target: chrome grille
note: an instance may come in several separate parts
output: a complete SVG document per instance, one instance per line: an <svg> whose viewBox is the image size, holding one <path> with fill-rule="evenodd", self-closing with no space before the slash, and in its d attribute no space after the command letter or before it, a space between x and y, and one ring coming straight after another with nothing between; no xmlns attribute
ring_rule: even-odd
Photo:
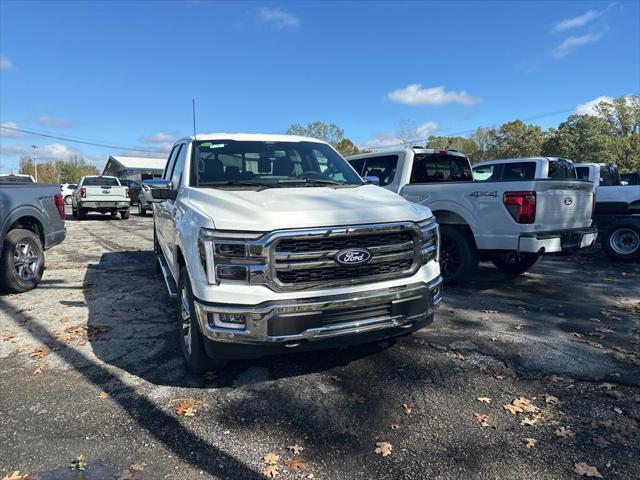
<svg viewBox="0 0 640 480"><path fill-rule="evenodd" d="M417 232L413 223L362 227L351 227L333 230L329 233L325 230L314 235L312 231L307 235L280 238L274 245L274 264L273 279L283 288L302 288L319 284L326 286L344 285L413 275L417 268ZM371 258L366 264L352 265L341 265L333 259L341 251L350 248L367 249L371 254Z"/></svg>

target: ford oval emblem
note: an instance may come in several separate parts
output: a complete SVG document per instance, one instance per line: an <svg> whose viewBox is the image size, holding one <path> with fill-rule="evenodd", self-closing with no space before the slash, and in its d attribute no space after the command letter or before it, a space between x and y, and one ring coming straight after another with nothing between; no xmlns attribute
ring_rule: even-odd
<svg viewBox="0 0 640 480"><path fill-rule="evenodd" d="M364 264L370 260L372 256L371 252L365 249L352 248L354 249L349 249L338 252L334 258L338 264L347 266Z"/></svg>
<svg viewBox="0 0 640 480"><path fill-rule="evenodd" d="M571 198L570 197L566 197L564 200L564 205L568 206L572 204L573 202Z"/></svg>

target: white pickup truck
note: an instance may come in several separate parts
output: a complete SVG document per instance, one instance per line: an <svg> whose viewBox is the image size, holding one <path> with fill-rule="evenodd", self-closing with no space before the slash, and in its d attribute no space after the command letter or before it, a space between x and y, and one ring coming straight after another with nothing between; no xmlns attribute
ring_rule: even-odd
<svg viewBox="0 0 640 480"><path fill-rule="evenodd" d="M613 259L627 261L636 261L640 259L640 184L623 185L616 164L596 163L575 164L578 178L591 181L596 185L594 222L601 232L601 244L604 251Z"/></svg>
<svg viewBox="0 0 640 480"><path fill-rule="evenodd" d="M369 342L410 333L431 322L442 295L438 253L438 227L430 210L364 181L329 144L315 139L286 135L212 134L182 139L173 146L162 180L145 181L147 199L154 204L155 250L170 293L180 297L176 319L186 365L194 373L221 366L225 359L258 357L270 354Z"/></svg>
<svg viewBox="0 0 640 480"><path fill-rule="evenodd" d="M84 176L80 181L72 194L71 202L73 215L80 220L85 219L88 212L93 211L104 213L111 213L112 217L116 217L119 211L122 219L128 219L130 215L131 194L129 188L121 185L119 180L115 177L105 176Z"/></svg>
<svg viewBox="0 0 640 480"><path fill-rule="evenodd" d="M377 177L381 185L409 200L430 207L440 225L442 242L440 258L442 274L447 283L455 283L469 278L476 268L480 259L491 260L500 270L513 274L522 273L532 266L543 254L569 251L593 245L597 235L596 229L590 227L593 197L593 184L569 178L556 179L552 178L536 179L528 174L528 159L522 159L522 164L508 169L498 166L482 181L474 181L469 161L465 155L457 151L410 148L351 156L347 159L360 175ZM488 162L500 166L499 162Z"/></svg>

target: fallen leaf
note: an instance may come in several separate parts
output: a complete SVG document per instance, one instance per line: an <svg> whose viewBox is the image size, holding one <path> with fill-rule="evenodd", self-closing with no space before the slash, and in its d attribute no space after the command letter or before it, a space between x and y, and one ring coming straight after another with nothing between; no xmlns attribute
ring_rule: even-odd
<svg viewBox="0 0 640 480"><path fill-rule="evenodd" d="M276 465L268 465L264 467L263 472L264 475L269 478L274 478L280 474Z"/></svg>
<svg viewBox="0 0 640 480"><path fill-rule="evenodd" d="M609 391L616 387L616 385L615 384L607 383L606 382L601 384L598 387L606 390Z"/></svg>
<svg viewBox="0 0 640 480"><path fill-rule="evenodd" d="M103 391L100 391L97 396L101 399L105 399L109 396L107 392Z"/></svg>
<svg viewBox="0 0 640 480"><path fill-rule="evenodd" d="M412 413L412 405L410 404L402 404L403 410L404 408L404 413L408 415Z"/></svg>
<svg viewBox="0 0 640 480"><path fill-rule="evenodd" d="M175 409L176 414L183 416L190 417L195 416L195 415L197 411L196 407L192 404L187 403L185 402L181 402Z"/></svg>
<svg viewBox="0 0 640 480"><path fill-rule="evenodd" d="M490 404L491 402L491 398L487 397L478 397L477 400L478 401L483 403Z"/></svg>
<svg viewBox="0 0 640 480"><path fill-rule="evenodd" d="M539 411L539 408L534 405L530 400L525 397L518 397L511 402L511 404L507 404L503 405L503 408L513 414L522 413L534 413Z"/></svg>
<svg viewBox="0 0 640 480"><path fill-rule="evenodd" d="M143 471L145 466L146 466L146 463L142 462L144 463L135 463L131 465L130 465L129 469L135 472L139 472Z"/></svg>
<svg viewBox="0 0 640 480"><path fill-rule="evenodd" d="M530 449L535 447L537 440L534 438L526 438L525 441L526 447Z"/></svg>
<svg viewBox="0 0 640 480"><path fill-rule="evenodd" d="M13 340L16 336L16 333L14 332L9 332L7 333L2 335L2 340L6 342Z"/></svg>
<svg viewBox="0 0 640 480"><path fill-rule="evenodd" d="M306 465L303 461L293 458L295 459L288 459L284 460L284 462L285 466L291 470L303 470L306 466Z"/></svg>
<svg viewBox="0 0 640 480"><path fill-rule="evenodd" d="M390 427L392 430L396 430L400 428L400 425L398 424L391 424Z"/></svg>
<svg viewBox="0 0 640 480"><path fill-rule="evenodd" d="M375 452L376 454L380 454L384 457L390 455L391 452L393 448L392 444L388 442L376 442L376 447Z"/></svg>
<svg viewBox="0 0 640 480"><path fill-rule="evenodd" d="M527 426L533 426L537 424L542 418L542 415L538 414L537 414L530 417L525 417L520 423L520 425Z"/></svg>
<svg viewBox="0 0 640 480"><path fill-rule="evenodd" d="M263 460L265 464L270 465L276 465L281 457L277 454L272 452L269 452L263 456Z"/></svg>
<svg viewBox="0 0 640 480"><path fill-rule="evenodd" d="M480 317L480 320L484 321L488 321L492 318L491 317L487 315L484 315Z"/></svg>
<svg viewBox="0 0 640 480"><path fill-rule="evenodd" d="M354 403L358 403L360 404L365 403L365 398L361 395L355 392L354 391L351 395L351 399Z"/></svg>
<svg viewBox="0 0 640 480"><path fill-rule="evenodd" d="M474 418L480 423L482 427L490 427L490 425L488 422L488 415L477 413L473 413Z"/></svg>
<svg viewBox="0 0 640 480"><path fill-rule="evenodd" d="M464 356L461 352L455 352L455 355L458 360L464 361L465 357Z"/></svg>
<svg viewBox="0 0 640 480"><path fill-rule="evenodd" d="M575 437L575 433L568 427L567 427L562 426L555 430L555 435L562 438L568 438Z"/></svg>
<svg viewBox="0 0 640 480"><path fill-rule="evenodd" d="M42 348L43 347L37 347L29 356L32 358L41 359L49 353Z"/></svg>
<svg viewBox="0 0 640 480"><path fill-rule="evenodd" d="M576 473L581 476L592 477L603 478L599 472L596 467L589 465L585 463L576 463L574 466Z"/></svg>
<svg viewBox="0 0 640 480"><path fill-rule="evenodd" d="M38 364L34 370L33 374L36 375L42 374L43 371L46 366L46 364L42 363L40 364Z"/></svg>
<svg viewBox="0 0 640 480"><path fill-rule="evenodd" d="M517 330L521 330L527 327L527 325L525 324L520 323L513 326Z"/></svg>
<svg viewBox="0 0 640 480"><path fill-rule="evenodd" d="M25 480L29 479L27 474L22 474L17 470L10 475L7 475L2 478L2 480Z"/></svg>
<svg viewBox="0 0 640 480"><path fill-rule="evenodd" d="M301 446L297 444L295 444L287 447L287 449L295 455L298 455L300 452L304 450L305 449Z"/></svg>
<svg viewBox="0 0 640 480"><path fill-rule="evenodd" d="M548 394L546 395L545 396L545 403L550 404L558 404L559 402L559 398L553 395Z"/></svg>

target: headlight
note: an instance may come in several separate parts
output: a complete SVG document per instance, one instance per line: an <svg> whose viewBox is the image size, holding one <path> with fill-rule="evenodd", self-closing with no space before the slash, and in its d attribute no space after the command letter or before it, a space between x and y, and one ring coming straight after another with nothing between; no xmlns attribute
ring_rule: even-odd
<svg viewBox="0 0 640 480"><path fill-rule="evenodd" d="M439 233L439 227L434 217L418 223L420 230L421 252L422 263L425 264L432 260L439 261L439 246L440 242Z"/></svg>
<svg viewBox="0 0 640 480"><path fill-rule="evenodd" d="M199 250L201 263L206 273L208 284L217 284L221 281L231 281L248 282L252 266L264 266L266 259L260 255L260 249L256 249L254 241L262 235L242 232L221 232L205 229L201 229L199 237Z"/></svg>

